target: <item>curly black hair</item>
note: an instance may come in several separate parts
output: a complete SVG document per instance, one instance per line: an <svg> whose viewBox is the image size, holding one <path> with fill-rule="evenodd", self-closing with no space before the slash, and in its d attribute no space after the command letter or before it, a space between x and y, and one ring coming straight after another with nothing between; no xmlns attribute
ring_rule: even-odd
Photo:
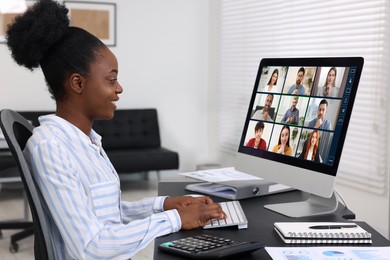
<svg viewBox="0 0 390 260"><path fill-rule="evenodd" d="M108 48L99 39L83 29L70 26L70 22L68 16L68 9L64 6L53 0L40 0L20 16L16 17L15 21L8 27L6 34L7 44L16 63L29 69L32 70L40 66L43 72L52 97L57 101L62 99L66 96L64 84L67 76L73 73L79 73L84 76L89 75L89 65L98 59L99 51L103 48Z"/></svg>

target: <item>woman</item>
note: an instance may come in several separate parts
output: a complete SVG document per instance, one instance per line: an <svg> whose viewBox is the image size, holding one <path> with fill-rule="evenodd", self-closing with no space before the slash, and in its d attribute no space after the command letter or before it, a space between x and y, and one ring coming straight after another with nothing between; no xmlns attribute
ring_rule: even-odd
<svg viewBox="0 0 390 260"><path fill-rule="evenodd" d="M262 150L266 150L266 144L265 140L261 138L263 133L264 127L264 123L262 122L258 122L255 127L255 137L250 139L247 143L246 146L249 147L256 149Z"/></svg>
<svg viewBox="0 0 390 260"><path fill-rule="evenodd" d="M321 160L319 154L318 152L317 154L319 142L319 134L318 130L314 130L310 135L307 141L305 142L303 150L299 157L300 158L302 158L306 160L312 160L310 161L320 162Z"/></svg>
<svg viewBox="0 0 390 260"><path fill-rule="evenodd" d="M278 69L274 69L274 70L267 84L264 88L263 91L266 92L277 92L277 85L278 75L279 73Z"/></svg>
<svg viewBox="0 0 390 260"><path fill-rule="evenodd" d="M317 94L318 96L333 97L337 97L338 93L337 89L335 85L335 82L337 74L337 70L335 67L331 67L328 72L324 86L318 88Z"/></svg>
<svg viewBox="0 0 390 260"><path fill-rule="evenodd" d="M140 201L130 202L120 201L120 184L118 176L101 145L101 137L92 129L93 121L99 119L111 119L114 115L116 104L123 89L118 80L118 63L114 54L97 38L83 29L69 26L68 9L53 0L40 0L33 7L17 18L7 31L7 43L16 62L32 70L40 66L43 72L50 92L56 103L56 114L40 117L40 126L34 129L33 135L29 140L24 151L26 157L49 209L46 216L49 222L49 232L53 242L56 259L128 259L151 242L157 237L184 229L198 228L213 218L222 218L226 216L219 206L207 197L200 198L184 197L171 198L167 197L146 198Z"/></svg>
<svg viewBox="0 0 390 260"><path fill-rule="evenodd" d="M289 143L290 135L290 128L288 125L284 125L280 133L279 137L278 144L273 147L272 152L274 152L285 155L291 156L292 154L292 150Z"/></svg>

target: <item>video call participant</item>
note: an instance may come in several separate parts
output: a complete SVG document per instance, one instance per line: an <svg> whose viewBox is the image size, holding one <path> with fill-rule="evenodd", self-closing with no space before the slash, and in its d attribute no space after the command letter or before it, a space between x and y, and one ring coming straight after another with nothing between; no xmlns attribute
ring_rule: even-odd
<svg viewBox="0 0 390 260"><path fill-rule="evenodd" d="M291 124L298 124L299 118L299 111L296 107L299 99L298 97L293 97L292 100L291 108L288 109L285 113L281 121L281 122Z"/></svg>
<svg viewBox="0 0 390 260"><path fill-rule="evenodd" d="M289 142L290 140L290 128L288 125L284 125L282 129L281 130L279 137L278 144L273 147L272 152L290 156L292 155L292 149Z"/></svg>
<svg viewBox="0 0 390 260"><path fill-rule="evenodd" d="M307 160L310 160L316 162L322 162L322 161L318 152L319 144L319 134L318 130L313 130L308 139L305 141L303 149L299 157L300 158Z"/></svg>
<svg viewBox="0 0 390 260"><path fill-rule="evenodd" d="M305 72L305 70L302 66L298 71L297 73L295 85L294 83L289 89L287 93L289 94L300 95L304 95L305 93L305 89L303 85L302 86L302 82L304 78Z"/></svg>
<svg viewBox="0 0 390 260"><path fill-rule="evenodd" d="M258 110L252 115L252 119L262 120L272 122L274 121L270 114L269 115L270 110L274 97L274 95L272 94L267 94L267 95L263 109L259 110Z"/></svg>
<svg viewBox="0 0 390 260"><path fill-rule="evenodd" d="M210 219L226 217L220 206L207 197L195 198L189 196L177 197L151 197L139 201L127 202L120 199L120 183L118 175L102 147L101 137L92 128L94 120L113 118L116 104L123 89L118 80L118 63L115 56L106 45L97 38L83 29L69 26L68 9L54 0L41 0L16 19L6 32L7 43L13 57L18 64L31 70L41 67L50 92L56 103L56 114L39 117L40 126L36 127L24 150L24 154L28 162L48 208L45 216L48 222L48 232L54 247L55 259L128 259L144 248L156 238L180 230L192 229L204 226Z"/></svg>
<svg viewBox="0 0 390 260"><path fill-rule="evenodd" d="M327 100L323 99L319 104L317 112L317 118L314 119L308 123L308 127L310 127L323 130L331 130L332 128L331 122L326 118L325 118L327 111L328 107L328 103Z"/></svg>
<svg viewBox="0 0 390 260"><path fill-rule="evenodd" d="M276 92L277 90L277 83L278 79L279 71L278 69L274 69L274 70L267 84L263 89L264 92Z"/></svg>
<svg viewBox="0 0 390 260"><path fill-rule="evenodd" d="M263 133L264 127L264 123L262 122L258 122L255 126L255 137L250 139L247 143L246 146L249 147L256 149L262 150L266 150L266 142L265 140L261 138Z"/></svg>
<svg viewBox="0 0 390 260"><path fill-rule="evenodd" d="M334 67L333 67L329 69L326 79L325 83L322 87L318 87L317 94L317 96L332 97L337 97L338 95L338 91L335 85L335 82L337 74L337 69Z"/></svg>

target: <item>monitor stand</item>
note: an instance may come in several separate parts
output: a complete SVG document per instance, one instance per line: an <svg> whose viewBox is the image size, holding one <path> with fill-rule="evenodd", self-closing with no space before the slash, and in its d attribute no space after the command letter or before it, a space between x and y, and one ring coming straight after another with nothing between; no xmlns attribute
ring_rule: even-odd
<svg viewBox="0 0 390 260"><path fill-rule="evenodd" d="M336 197L334 191L330 198L326 198L311 194L310 194L308 199L304 201L299 202L295 202L274 204L265 205L264 207L268 209L289 217L300 217L320 215L327 214L335 212L338 207L338 201Z"/></svg>

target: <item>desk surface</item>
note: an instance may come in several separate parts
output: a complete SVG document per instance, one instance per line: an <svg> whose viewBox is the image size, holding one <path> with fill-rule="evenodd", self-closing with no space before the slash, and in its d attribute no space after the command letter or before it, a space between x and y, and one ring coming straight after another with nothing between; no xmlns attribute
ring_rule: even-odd
<svg viewBox="0 0 390 260"><path fill-rule="evenodd" d="M286 246L273 229L273 222L290 221L343 221L355 219L355 215L341 204L335 213L326 215L310 217L296 218L287 217L264 208L264 205L272 203L280 203L298 201L303 200L308 197L306 193L299 191L292 191L284 193L241 200L240 202L248 220L248 229L240 230L235 227L220 228L208 230L198 229L186 231L182 231L155 239L154 259L162 260L167 259L183 259L157 251L157 246L161 243L194 235L207 234L219 236L232 239L236 241L257 241L265 243L268 247L275 247ZM191 182L160 182L158 188L158 195L177 196L194 193L185 190L185 186ZM372 234L373 244L368 246L390 246L390 241L385 238L364 222L355 222ZM239 257L241 259L271 259L266 250L259 250L251 254ZM218 197L212 197L213 200L217 202L226 200Z"/></svg>

